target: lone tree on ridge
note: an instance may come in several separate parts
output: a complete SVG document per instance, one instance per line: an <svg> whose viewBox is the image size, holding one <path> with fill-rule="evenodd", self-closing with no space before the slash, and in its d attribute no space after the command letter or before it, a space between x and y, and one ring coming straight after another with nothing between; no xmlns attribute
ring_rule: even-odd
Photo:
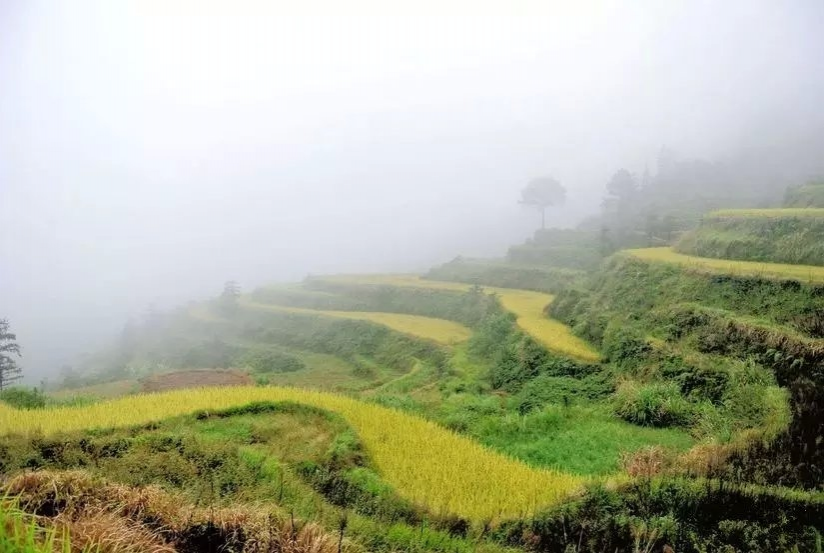
<svg viewBox="0 0 824 553"><path fill-rule="evenodd" d="M559 181L552 177L539 177L531 180L521 192L521 200L518 202L524 205L537 208L541 214L541 230L545 230L545 212L547 207L562 205L566 199L566 188L561 185Z"/></svg>

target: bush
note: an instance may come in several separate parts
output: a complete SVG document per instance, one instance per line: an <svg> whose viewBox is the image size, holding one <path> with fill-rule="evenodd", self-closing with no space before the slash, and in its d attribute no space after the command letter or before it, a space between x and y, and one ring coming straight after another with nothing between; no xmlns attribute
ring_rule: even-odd
<svg viewBox="0 0 824 553"><path fill-rule="evenodd" d="M661 370L661 376L668 380L678 384L681 392L684 396L696 399L705 399L715 404L720 404L727 393L730 386L730 375L721 362L714 364L698 365L686 361L679 356L671 356Z"/></svg>
<svg viewBox="0 0 824 553"><path fill-rule="evenodd" d="M606 359L623 367L634 367L647 358L652 348L639 330L620 322L614 321L607 325L603 338L602 349Z"/></svg>
<svg viewBox="0 0 824 553"><path fill-rule="evenodd" d="M492 537L507 545L525 547L534 552L574 551L584 553L605 551L623 553L642 551L674 551L692 553L711 551L734 552L821 551L821 533L824 529L824 500L820 494L790 494L775 490L732 486L720 481L668 479L642 479L615 489L608 489L602 485L593 485L580 497L551 508L528 519L505 522L493 530Z"/></svg>
<svg viewBox="0 0 824 553"><path fill-rule="evenodd" d="M633 381L625 381L619 386L615 396L614 405L614 410L617 415L626 421L643 426L663 427L674 426L690 426L695 418L695 407L680 394L679 386L674 383L657 383L642 385Z"/></svg>
<svg viewBox="0 0 824 553"><path fill-rule="evenodd" d="M39 390L35 388L26 388L14 387L0 391L0 400L15 408L22 409L36 409L45 407L46 403L46 396Z"/></svg>
<svg viewBox="0 0 824 553"><path fill-rule="evenodd" d="M598 401L613 393L615 388L611 374L601 372L580 379L571 377L542 375L526 383L515 398L519 412L523 414L548 404L560 404L564 405L581 400Z"/></svg>

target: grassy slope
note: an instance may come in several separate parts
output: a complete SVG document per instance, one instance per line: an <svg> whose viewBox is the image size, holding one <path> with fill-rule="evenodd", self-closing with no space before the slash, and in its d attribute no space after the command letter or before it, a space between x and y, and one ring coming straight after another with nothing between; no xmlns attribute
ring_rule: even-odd
<svg viewBox="0 0 824 553"><path fill-rule="evenodd" d="M820 218L824 217L824 208L771 208L767 209L726 209L713 211L706 216L705 220L724 218L785 218L789 217L814 218Z"/></svg>
<svg viewBox="0 0 824 553"><path fill-rule="evenodd" d="M816 181L814 180L800 186L791 187L787 189L784 200L784 205L789 208L820 208L824 207L824 183L820 180Z"/></svg>
<svg viewBox="0 0 824 553"><path fill-rule="evenodd" d="M704 272L778 279L792 279L807 283L824 284L824 267L818 266L731 260L692 256L676 252L668 247L660 248L645 248L625 250L622 254L636 257L643 260L663 262L677 265Z"/></svg>
<svg viewBox="0 0 824 553"><path fill-rule="evenodd" d="M729 265L763 265L688 257L665 248L630 250L609 260L595 277L586 295L560 296L556 305L563 317L595 341L601 340L605 354L623 373L645 385L654 382L677 387L677 392L697 410L693 414L696 431L729 440L740 430L761 428L773 435L787 425L786 395L776 387L787 384L790 375L803 370L809 375L816 371L812 359L820 350L819 341L798 336L808 323L801 310L821 304L813 287L777 280L729 276ZM684 265L697 270L684 270Z"/></svg>
<svg viewBox="0 0 824 553"><path fill-rule="evenodd" d="M536 469L492 451L467 438L452 433L435 424L400 412L336 395L281 388L242 388L233 388L184 390L157 394L131 396L81 407L68 407L42 411L19 411L0 406L0 429L3 433L40 432L49 435L67 431L97 428L134 426L200 410L214 411L254 401L294 401L338 412L356 430L383 477L409 500L427 506L435 513L454 513L476 520L500 516L523 516L560 499L580 487L582 479L556 471Z"/></svg>
<svg viewBox="0 0 824 553"><path fill-rule="evenodd" d="M543 311L554 300L552 295L534 291L492 287L484 287L486 291L497 293L503 307L516 315L518 325L547 348L558 353L586 361L597 361L600 355L584 341L573 334L570 328L558 321L548 318ZM335 279L346 282L368 284L376 284L462 291L468 291L473 285L463 283L426 280L414 275L337 275L323 278Z"/></svg>
<svg viewBox="0 0 824 553"><path fill-rule="evenodd" d="M824 265L824 209L811 209L790 208L782 209L725 210L713 212L704 217L699 227L683 236L674 248L681 253L723 259L731 259L762 262L772 262L809 265Z"/></svg>
<svg viewBox="0 0 824 553"><path fill-rule="evenodd" d="M514 411L501 416L481 416L468 427L467 433L484 444L523 460L535 466L554 467L580 475L609 475L621 470L621 458L645 447L658 446L676 452L686 452L695 442L688 433L680 429L639 427L616 418L606 404L588 404L565 406L552 404L522 416Z"/></svg>
<svg viewBox="0 0 824 553"><path fill-rule="evenodd" d="M449 262L433 268L424 276L429 280L446 281L539 291L552 294L574 283L585 276L585 272L581 270L551 267L540 267L510 263L503 260L485 259L457 258Z"/></svg>
<svg viewBox="0 0 824 553"><path fill-rule="evenodd" d="M246 308L253 309L308 314L315 314L324 316L356 320L364 320L380 324L402 333L436 342L445 345L453 345L467 340L471 333L469 329L458 323L442 319L397 313L372 312L360 311L322 310L259 303L248 301L242 301L241 305Z"/></svg>

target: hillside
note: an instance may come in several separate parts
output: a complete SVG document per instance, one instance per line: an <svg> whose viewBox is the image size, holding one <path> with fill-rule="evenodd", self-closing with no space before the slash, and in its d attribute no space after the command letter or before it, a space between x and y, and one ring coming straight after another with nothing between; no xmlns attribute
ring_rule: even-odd
<svg viewBox="0 0 824 553"><path fill-rule="evenodd" d="M193 304L128 327L117 344L99 354L38 410L21 410L0 404L2 487L7 496L0 512L14 532L26 526L57 545L69 538L75 548L109 538L104 527L121 528L133 543L151 543L156 551L189 551L207 543L232 551L280 551L287 540L294 551L614 551L661 550L666 544L678 551L814 551L824 527L824 457L821 452L824 363L824 266L780 263L783 253L762 248L757 261L690 255L667 247L623 250L588 272L568 267L460 258L419 275L327 275ZM817 227L817 210L720 211L704 218L708 225L729 218L758 226L793 218L796 235ZM156 515L117 506L145 495L149 511L172 502L179 506ZM52 513L30 521L29 512ZM54 508L53 492L66 498Z"/></svg>
<svg viewBox="0 0 824 553"><path fill-rule="evenodd" d="M784 208L780 209L727 210L712 212L703 218L698 228L686 234L675 246L677 252L692 255L711 258L807 265L824 265L824 209Z"/></svg>

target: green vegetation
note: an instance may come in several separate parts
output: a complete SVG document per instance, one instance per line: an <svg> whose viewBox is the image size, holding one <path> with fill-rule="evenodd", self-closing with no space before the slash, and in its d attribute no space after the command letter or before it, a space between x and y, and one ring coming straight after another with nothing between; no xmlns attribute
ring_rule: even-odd
<svg viewBox="0 0 824 553"><path fill-rule="evenodd" d="M788 208L824 208L824 181L818 180L813 180L806 184L793 187L789 187L786 191L784 199L784 206Z"/></svg>
<svg viewBox="0 0 824 553"><path fill-rule="evenodd" d="M824 209L792 209L726 210L713 212L705 217L698 228L686 234L675 246L677 252L711 258L805 265L824 265Z"/></svg>
<svg viewBox="0 0 824 553"><path fill-rule="evenodd" d="M652 480L641 478L636 482L614 489L597 486L592 488L582 497L527 520L506 524L496 531L499 540L512 545L538 544L536 551L658 551L665 550L697 552L704 551L740 551L764 553L779 551L821 551L821 521L824 516L824 494L788 491L784 489L749 486L732 486L722 481L671 479Z"/></svg>
<svg viewBox="0 0 824 553"><path fill-rule="evenodd" d="M491 313L499 309L496 299L484 293L483 289L472 287L468 285L457 285L441 287L435 285L427 286L405 285L423 282L421 279L407 275L398 277L379 275L372 275L362 279L354 276L348 276L344 278L332 277L318 277L306 280L304 288L323 294L327 297L336 297L347 301L356 300L363 305L363 310L394 313L398 312L455 321L472 328Z"/></svg>
<svg viewBox="0 0 824 553"><path fill-rule="evenodd" d="M579 400L579 405L566 405L562 402L546 402L544 407L532 409L523 414L512 408L473 404L456 406L457 398L445 405L443 419L449 427L457 429L487 445L526 461L532 465L553 467L581 475L614 475L622 470L622 459L653 444L665 448L673 455L687 451L695 443L689 434L678 429L646 429L617 420L609 410L590 402Z"/></svg>
<svg viewBox="0 0 824 553"><path fill-rule="evenodd" d="M781 263L745 261L740 261L693 256L679 253L669 248L643 248L623 251L618 255L630 255L643 260L656 261L678 265L696 271L701 271L721 275L777 279L784 280L793 280L806 284L824 284L824 267L809 265L797 265Z"/></svg>
<svg viewBox="0 0 824 553"><path fill-rule="evenodd" d="M593 269L599 264L603 256L597 233L585 230L550 229L536 231L533 238L520 245L510 247L507 254L507 260L513 264L581 270Z"/></svg>
<svg viewBox="0 0 824 553"><path fill-rule="evenodd" d="M35 388L12 387L0 391L0 402L6 403L12 407L22 409L33 409L45 407L47 400L47 396L39 390Z"/></svg>
<svg viewBox="0 0 824 553"><path fill-rule="evenodd" d="M241 510L282 522L254 524L254 532L300 527L293 517L315 525L321 551L593 551L788 551L821 549L824 454L824 267L684 255L666 247L620 251L585 275L581 270L513 261L457 259L431 270L426 278L410 275L340 275L308 278L300 284L261 288L243 296L233 284L216 300L152 318L126 329L119 344L93 360L98 372L72 377L145 387L158 379L191 387L211 367L238 372L256 386L174 391L61 407L36 391L10 390L0 395L0 419L8 434L0 446L0 471L19 479L33 479L26 469L38 469L57 489L67 480L64 471L81 468L99 486L156 487L195 512ZM792 220L797 235L815 228L820 215L813 209L715 211L679 248L721 220L758 228ZM550 249L563 242L581 259L601 257L610 247L596 231L538 231ZM608 207L616 217L630 217L641 192L631 174L619 171L610 182ZM186 544L193 526L170 515L172 532L165 543ZM24 512L42 507L42 495L22 493ZM666 230L660 224L638 240L655 243ZM245 546L224 536L215 540L232 550L252 550ZM150 535L158 528L142 518L137 524ZM5 479L0 486L7 494L16 489ZM346 395L311 392L304 388L342 392Z"/></svg>
<svg viewBox="0 0 824 553"><path fill-rule="evenodd" d="M33 516L20 510L17 500L4 496L0 501L0 551L19 553L52 553L56 551L71 552L69 539L56 540L56 528L42 528Z"/></svg>
<svg viewBox="0 0 824 553"><path fill-rule="evenodd" d="M254 309L279 312L304 314L354 320L368 321L385 326L403 334L445 345L453 345L465 341L470 335L469 329L458 323L436 318L397 313L358 311L344 311L318 310L296 307L286 307L274 305L243 302L243 307L247 309Z"/></svg>
<svg viewBox="0 0 824 553"><path fill-rule="evenodd" d="M517 265L495 260L473 259L458 257L451 261L435 267L429 270L424 278L439 281L447 281L507 288L512 288L549 293L556 293L576 283L584 278L585 272L573 269L550 267L541 267Z"/></svg>
<svg viewBox="0 0 824 553"><path fill-rule="evenodd" d="M346 275L317 280L328 281L329 285L349 290L361 287L368 289L376 287L418 290L417 295L426 296L432 289L443 295L448 292L462 291L469 292L462 297L483 307L472 311L479 316L474 323L486 322L502 309L516 316L516 324L544 346L562 356L569 356L584 362L598 361L599 354L584 341L572 334L567 326L547 316L546 309L553 300L553 296L534 291L492 287L486 288L467 284L426 280L413 275ZM492 295L484 294L489 291Z"/></svg>

